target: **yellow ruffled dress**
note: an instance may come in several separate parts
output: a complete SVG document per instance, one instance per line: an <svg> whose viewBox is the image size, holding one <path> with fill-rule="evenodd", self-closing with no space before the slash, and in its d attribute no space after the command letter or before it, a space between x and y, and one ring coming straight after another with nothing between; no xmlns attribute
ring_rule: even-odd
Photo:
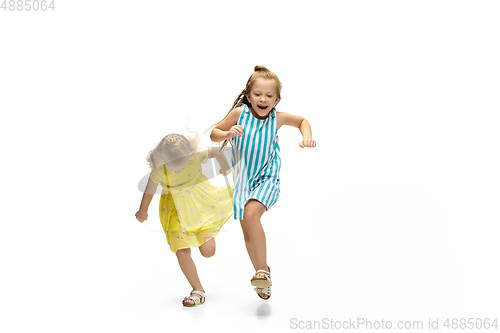
<svg viewBox="0 0 500 333"><path fill-rule="evenodd" d="M186 168L178 173L168 171L164 165L158 166L151 174L151 179L162 186L163 190L160 199L159 212L161 223L171 250L174 254L180 249L200 246L216 236L223 225L233 214L233 207L230 192L227 187L216 187L211 185L202 171L201 163L206 163L208 158L208 151L204 150L187 163Z"/></svg>

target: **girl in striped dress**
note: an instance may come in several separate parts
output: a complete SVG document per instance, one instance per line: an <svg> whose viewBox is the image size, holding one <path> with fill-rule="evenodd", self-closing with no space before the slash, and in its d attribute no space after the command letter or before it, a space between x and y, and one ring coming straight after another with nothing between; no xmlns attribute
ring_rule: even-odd
<svg viewBox="0 0 500 333"><path fill-rule="evenodd" d="M232 145L232 159L234 182L233 196L234 218L240 220L248 253L256 272L250 280L260 298L268 300L271 295L271 283L270 271L266 258L266 242L264 230L261 224L261 216L275 204L278 199L280 191L280 168L281 164L280 151L277 132L281 126L286 125L298 128L304 139L298 143L300 147L315 147L316 143L312 138L310 123L303 117L283 112L277 112L275 108L281 97L281 83L276 74L270 71L265 66L256 66L253 73L248 80L245 88L239 95L234 102L231 110L223 120L216 124L209 137L215 142L223 142L222 149L229 141Z"/></svg>

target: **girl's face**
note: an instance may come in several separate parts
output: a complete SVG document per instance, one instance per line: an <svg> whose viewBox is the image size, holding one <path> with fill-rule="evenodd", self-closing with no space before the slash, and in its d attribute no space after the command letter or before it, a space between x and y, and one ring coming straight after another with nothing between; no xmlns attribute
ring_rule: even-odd
<svg viewBox="0 0 500 333"><path fill-rule="evenodd" d="M249 94L245 95L251 104L253 111L262 117L266 117L279 101L279 99L277 96L277 87L275 81L271 79L257 79L254 83Z"/></svg>

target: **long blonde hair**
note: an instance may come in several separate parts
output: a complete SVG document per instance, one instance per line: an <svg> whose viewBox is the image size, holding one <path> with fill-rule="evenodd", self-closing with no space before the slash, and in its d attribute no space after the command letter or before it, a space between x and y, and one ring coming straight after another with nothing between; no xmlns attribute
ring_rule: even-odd
<svg viewBox="0 0 500 333"><path fill-rule="evenodd" d="M160 165L166 164L184 158L193 159L199 148L199 139L196 132L194 136L186 137L180 134L170 134L166 136L158 143L156 147L149 152L146 159L152 171L153 171Z"/></svg>
<svg viewBox="0 0 500 333"><path fill-rule="evenodd" d="M244 104L251 105L246 96L250 93L254 83L258 79L263 79L274 80L276 84L276 88L277 98L281 100L281 91L282 85L277 75L269 70L265 67L260 65L254 66L254 72L247 81L245 89L238 95L234 101L232 106L228 114L234 109L243 105ZM220 149L222 150L227 144L229 142L233 145L233 139L225 139ZM212 128L218 124L214 124L211 128Z"/></svg>

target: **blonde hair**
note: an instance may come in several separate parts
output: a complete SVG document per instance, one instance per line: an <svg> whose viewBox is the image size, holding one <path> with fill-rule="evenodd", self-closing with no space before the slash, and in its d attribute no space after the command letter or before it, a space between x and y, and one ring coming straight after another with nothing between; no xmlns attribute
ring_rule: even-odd
<svg viewBox="0 0 500 333"><path fill-rule="evenodd" d="M199 139L196 132L195 135L188 138L180 134L170 134L166 136L158 143L156 147L149 152L146 159L152 171L154 171L158 166L179 160L186 157L190 159L194 158L194 154L198 152L199 148Z"/></svg>
<svg viewBox="0 0 500 333"><path fill-rule="evenodd" d="M236 97L230 110L228 113L234 109L243 105L243 104L250 105L250 103L247 98L246 95L250 94L253 85L257 79L263 79L274 80L276 84L276 88L277 98L281 100L281 91L282 85L277 75L269 70L265 67L260 65L254 66L254 72L247 81L245 89ZM233 145L233 139L225 139L220 149L222 150L227 144L229 142Z"/></svg>

